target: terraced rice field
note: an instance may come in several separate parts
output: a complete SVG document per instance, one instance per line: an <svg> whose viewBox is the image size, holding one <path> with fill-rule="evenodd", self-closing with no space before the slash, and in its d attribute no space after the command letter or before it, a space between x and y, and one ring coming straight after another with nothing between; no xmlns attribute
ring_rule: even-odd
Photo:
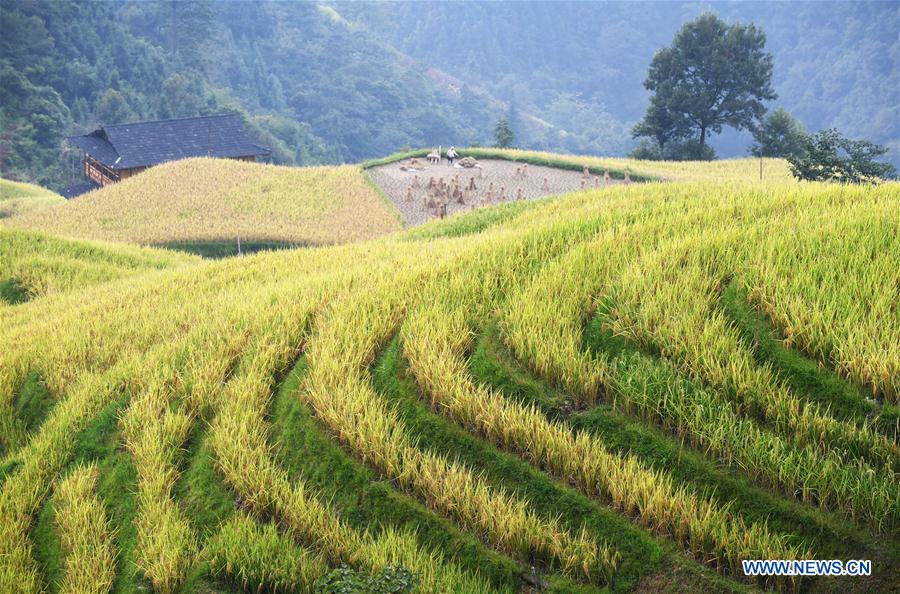
<svg viewBox="0 0 900 594"><path fill-rule="evenodd" d="M48 296L128 277L141 273L197 263L199 258L170 251L117 244L70 240L59 238L36 232L0 228L0 313L4 305L38 297Z"/></svg>
<svg viewBox="0 0 900 594"><path fill-rule="evenodd" d="M246 243L263 241L302 245L330 244L367 239L401 229L398 213L367 183L357 166L292 168L228 160L197 158L162 164L124 181L89 193L53 207L6 218L3 226L47 232L70 238L121 242L144 245L176 244L182 242L233 242L240 238Z"/></svg>
<svg viewBox="0 0 900 594"><path fill-rule="evenodd" d="M620 185L517 206L487 208L372 241L215 261L191 261L109 282L93 283L0 309L0 389L5 426L0 467L0 591L173 592L306 591L342 563L367 576L397 565L414 572L418 592L726 592L731 591L892 592L900 581L900 444L898 440L900 362L898 186L860 187L745 181L732 180ZM865 578L746 578L740 568L742 559L872 559L873 576Z"/></svg>
<svg viewBox="0 0 900 594"><path fill-rule="evenodd" d="M0 220L19 214L42 209L47 207L65 203L65 198L51 191L36 185L0 179Z"/></svg>

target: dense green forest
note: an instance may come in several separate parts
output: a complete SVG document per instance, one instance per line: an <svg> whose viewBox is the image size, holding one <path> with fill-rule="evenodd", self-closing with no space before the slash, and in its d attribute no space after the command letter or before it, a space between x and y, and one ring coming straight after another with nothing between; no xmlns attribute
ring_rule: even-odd
<svg viewBox="0 0 900 594"><path fill-rule="evenodd" d="M103 123L186 116L230 110L242 111L259 139L273 148L276 162L296 163L355 161L392 152L405 145L422 146L434 142L465 144L482 141L501 112L503 105L441 79L325 6L308 3L175 1L129 2L78 2L71 0L4 0L0 18L0 165L2 177L36 181L56 189L78 178L74 165L80 155L64 146L63 136Z"/></svg>
<svg viewBox="0 0 900 594"><path fill-rule="evenodd" d="M97 124L240 110L260 141L273 147L276 162L305 164L362 160L409 146L488 144L498 117L506 116L520 147L622 156L636 144L630 130L646 109L648 94L642 83L655 50L669 43L680 24L711 8L728 21L753 21L767 33L767 50L774 54L775 107L785 107L811 131L835 126L851 138L866 138L892 147L891 160L900 160L898 9L897 3L516 3L352 3L165 1L2 0L0 16L0 176L60 187L76 179L77 154L62 142L65 135L87 131ZM745 155L752 141L747 133L726 132L712 141L720 156Z"/></svg>

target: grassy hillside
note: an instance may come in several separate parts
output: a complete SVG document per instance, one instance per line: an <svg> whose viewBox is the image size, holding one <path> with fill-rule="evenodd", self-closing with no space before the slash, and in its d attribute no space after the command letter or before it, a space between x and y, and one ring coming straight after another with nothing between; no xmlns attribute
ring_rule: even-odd
<svg viewBox="0 0 900 594"><path fill-rule="evenodd" d="M900 496L896 405L900 396L900 323L895 310L900 279L897 238L898 186L861 187L709 180L623 186L579 192L524 209L480 211L374 241L316 249L266 253L161 271L8 308L1 334L0 405L12 425L0 468L0 591L305 591L342 562L366 577L398 565L414 572L419 592L749 591L755 588L817 592L889 592L900 575ZM743 578L741 559L872 559L871 578ZM683 165L698 178L707 165Z"/></svg>
<svg viewBox="0 0 900 594"><path fill-rule="evenodd" d="M43 231L67 237L145 244L166 244L182 242L234 242L239 238L246 243L263 241L304 245L336 243L371 238L401 228L398 216L354 166L293 168L225 160L199 158L163 164L122 182L90 193L42 212L28 213L5 220L5 225Z"/></svg>
<svg viewBox="0 0 900 594"><path fill-rule="evenodd" d="M61 239L36 232L0 229L0 303L15 303L36 297L78 289L151 270L159 270L198 261L196 257L156 249Z"/></svg>
<svg viewBox="0 0 900 594"><path fill-rule="evenodd" d="M0 179L0 219L56 205L65 203L65 198L51 191L36 185Z"/></svg>

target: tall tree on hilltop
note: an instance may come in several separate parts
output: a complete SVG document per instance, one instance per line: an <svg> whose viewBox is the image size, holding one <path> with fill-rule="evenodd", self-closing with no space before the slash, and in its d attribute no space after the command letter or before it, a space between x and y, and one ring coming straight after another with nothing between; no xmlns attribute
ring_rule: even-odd
<svg viewBox="0 0 900 594"><path fill-rule="evenodd" d="M510 148L513 146L514 134L506 118L500 118L494 128L495 148Z"/></svg>
<svg viewBox="0 0 900 594"><path fill-rule="evenodd" d="M668 135L675 138L684 133L695 135L701 146L705 146L709 133L720 133L723 126L731 126L740 130L749 127L765 113L764 101L777 98L772 86L772 55L764 51L766 35L754 25L728 24L714 14L706 13L682 27L675 37L671 46L657 51L651 63L644 87L654 92L648 113L635 129L635 135L660 139L660 123L669 123Z"/></svg>

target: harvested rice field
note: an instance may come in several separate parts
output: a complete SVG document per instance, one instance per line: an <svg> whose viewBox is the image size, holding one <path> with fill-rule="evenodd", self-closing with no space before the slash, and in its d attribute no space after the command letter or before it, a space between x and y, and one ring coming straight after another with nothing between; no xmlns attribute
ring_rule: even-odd
<svg viewBox="0 0 900 594"><path fill-rule="evenodd" d="M604 177L590 173L585 177L584 172L498 159L477 160L477 167L467 168L457 163L450 167L445 159L438 164L431 164L424 158L414 158L367 169L370 177L384 192L400 212L407 226L414 226L441 216L441 205L446 203L445 216L489 206L522 200L527 200L562 194L585 188L605 187L625 183L621 180L611 179L604 183ZM448 189L443 195L440 190L441 183ZM459 193L454 196L454 190L458 187ZM434 190L429 191L430 182Z"/></svg>

